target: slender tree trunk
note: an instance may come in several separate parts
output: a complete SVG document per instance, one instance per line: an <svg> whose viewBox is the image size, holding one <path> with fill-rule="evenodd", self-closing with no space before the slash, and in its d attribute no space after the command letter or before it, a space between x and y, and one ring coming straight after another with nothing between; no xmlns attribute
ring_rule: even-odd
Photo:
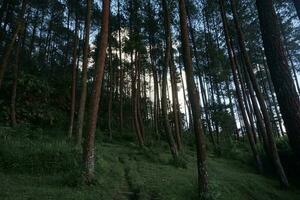
<svg viewBox="0 0 300 200"><path fill-rule="evenodd" d="M166 47L164 61L163 73L162 84L162 109L164 126L171 152L174 158L175 159L176 159L178 155L178 150L181 148L177 145L181 145L178 140L178 137L177 132L175 135L176 143L175 143L171 129L168 116L167 90L167 84L168 86L167 79L168 69L172 70L170 66L171 62L171 43L170 24L170 20L168 4L167 4L166 0L162 0L162 6L163 10L164 20L165 37Z"/></svg>
<svg viewBox="0 0 300 200"><path fill-rule="evenodd" d="M159 133L158 129L159 129L158 123L159 119L159 87L157 74L157 70L155 65L153 61L152 48L151 44L150 47L150 62L153 75L154 87L154 126L155 134L159 140Z"/></svg>
<svg viewBox="0 0 300 200"><path fill-rule="evenodd" d="M248 91L246 91L245 82L244 77L242 76L243 74L238 66L237 57L234 50L232 48L233 55L233 59L237 68L237 74L238 78L240 81L241 90L244 101L246 111L249 121L250 126L252 130L254 142L256 145L257 141L256 138L257 132L255 126L254 117L253 119L252 110L253 110L252 107L251 102L250 100ZM231 40L231 45L233 48L233 44ZM242 63L241 64L242 66Z"/></svg>
<svg viewBox="0 0 300 200"><path fill-rule="evenodd" d="M38 25L39 11L38 9L35 13L33 28L32 33L30 44L29 49L29 55L31 56L34 49L34 45L36 40L36 36Z"/></svg>
<svg viewBox="0 0 300 200"><path fill-rule="evenodd" d="M78 46L79 40L78 35L79 25L79 21L76 16L76 18L74 35L73 42L74 40L73 46L72 65L72 76L71 95L71 101L70 118L68 134L68 138L71 139L73 135L74 119L75 115L76 97L76 88L77 72L77 68L78 50Z"/></svg>
<svg viewBox="0 0 300 200"><path fill-rule="evenodd" d="M204 106L205 118L207 126L210 139L214 147L215 149L216 147L216 145L214 139L211 125L209 117L209 112L208 103L205 90L203 81L201 75L203 74L201 73L200 72L199 79L200 86L202 93L201 91ZM194 34L194 30L193 30L191 17L189 11L188 7L187 9L188 21L189 21L190 29L189 28L192 41L192 47L194 56L196 61L196 65L198 69L200 68L200 64L199 57L197 51L196 43Z"/></svg>
<svg viewBox="0 0 300 200"><path fill-rule="evenodd" d="M269 88L271 95L272 101L275 109L276 115L278 119L277 119L279 124L279 128L282 135L284 134L283 127L283 125L281 115L278 108L278 102L276 100L273 83L272 82L270 73L267 65L265 61L265 59L263 59L263 65L265 72Z"/></svg>
<svg viewBox="0 0 300 200"><path fill-rule="evenodd" d="M180 76L182 83L184 97L183 95L184 99L184 101L188 110L187 123L188 128L190 131L193 123L192 116L192 114L191 107L186 95L186 90L183 78L182 72L182 68L180 66Z"/></svg>
<svg viewBox="0 0 300 200"><path fill-rule="evenodd" d="M97 123L97 119L100 99L101 93L101 89L104 71L106 54L106 50L108 41L109 23L110 4L110 0L102 0L102 14L101 27L100 40L98 45L99 51L97 57L97 61L95 65L95 71L94 82L89 110L89 119L87 129L87 135L86 144L84 150L84 160L85 180L88 185L93 181L95 174L95 134Z"/></svg>
<svg viewBox="0 0 300 200"><path fill-rule="evenodd" d="M232 95L230 89L230 76L229 76L227 81L226 82L226 91L228 95L229 103L230 111L233 121L234 128L234 132L236 136L236 140L238 141L239 139L239 134L237 126L235 114L234 110L234 106L232 98Z"/></svg>
<svg viewBox="0 0 300 200"><path fill-rule="evenodd" d="M242 93L240 87L240 85L237 74L237 65L235 61L234 60L233 50L230 41L228 28L227 19L224 7L224 0L219 0L221 14L223 26L225 37L228 54L232 71L234 83L236 88L236 92L237 98L242 116L243 116L243 120L245 125L248 138L252 152L255 161L259 172L262 173L263 170L261 160L256 147L253 136L254 134L252 130L246 114L245 107L243 102Z"/></svg>
<svg viewBox="0 0 300 200"><path fill-rule="evenodd" d="M108 122L109 138L111 142L112 140L112 104L113 98L114 86L114 77L115 75L114 70L112 64L112 53L111 40L109 40L109 74L109 95L108 100L109 98L108 105Z"/></svg>
<svg viewBox="0 0 300 200"><path fill-rule="evenodd" d="M265 71L262 69L261 65L258 65L258 68L260 76L259 78L261 79L262 83L262 94L266 103L267 109L268 107L268 112L270 117L270 121L272 125L272 130L276 130L276 134L279 138L280 136L280 130L278 128L277 124L275 120L274 113L272 107L272 103L273 103L270 97L269 93L271 92L271 88L268 89L265 79L267 79L265 75ZM275 109L277 109L276 105L275 107ZM273 104L275 105L277 104Z"/></svg>
<svg viewBox="0 0 300 200"><path fill-rule="evenodd" d="M82 134L84 123L85 109L86 105L87 91L87 77L89 58L89 50L90 30L91 24L92 10L93 0L86 0L87 4L87 14L85 22L84 39L83 55L82 74L82 85L80 99L78 115L77 130L77 137L76 142L78 146L80 146L82 142Z"/></svg>
<svg viewBox="0 0 300 200"><path fill-rule="evenodd" d="M2 59L2 60L0 63L0 88L1 90L2 83L7 65L16 40L19 34L24 28L24 18L23 20L25 13L27 4L26 0L22 0L21 11L21 12L19 15L19 16L16 27L13 33L13 35L10 41L6 46Z"/></svg>
<svg viewBox="0 0 300 200"><path fill-rule="evenodd" d="M272 0L256 0L256 3L258 11L260 24L265 52L272 80L275 90L279 104L282 115L287 131L290 143L292 148L299 158L300 156L300 103L299 99L289 68L287 59L284 50L283 43L281 39L280 30Z"/></svg>
<svg viewBox="0 0 300 200"><path fill-rule="evenodd" d="M144 142L142 134L142 129L139 119L139 102L138 104L139 98L139 79L138 81L139 77L138 54L139 53L135 52L135 62L133 59L133 53L131 53L131 57L132 73L132 107L133 119L133 123L136 135L140 146L144 146Z"/></svg>
<svg viewBox="0 0 300 200"><path fill-rule="evenodd" d="M300 93L300 88L299 81L297 76L296 67L291 56L291 54L290 54L288 49L286 49L286 54L289 61L290 61L291 67L292 72L295 80L295 84L298 92L298 96Z"/></svg>
<svg viewBox="0 0 300 200"><path fill-rule="evenodd" d="M14 127L17 125L16 114L16 102L17 90L18 76L19 72L20 58L20 49L21 41L19 36L18 41L15 56L16 57L15 62L14 64L13 62L13 82L12 86L11 101L10 109L11 121L11 126Z"/></svg>
<svg viewBox="0 0 300 200"><path fill-rule="evenodd" d="M281 183L284 187L288 187L288 181L283 168L278 154L276 145L273 137L272 128L268 111L263 97L258 84L256 78L252 69L250 58L246 49L244 37L241 27L238 20L238 16L236 6L236 2L235 0L231 0L231 5L234 18L235 26L237 31L238 41L241 52L241 54L244 60L247 73L246 78L248 75L251 82L254 90L256 94L259 105L262 112L266 132L268 141L268 145L270 149L269 154L270 155L272 159ZM262 120L259 114L259 118L258 120ZM264 124L262 122L262 121L258 123Z"/></svg>
<svg viewBox="0 0 300 200"><path fill-rule="evenodd" d="M168 116L167 95L167 76L168 68L166 64L163 69L162 88L162 97L161 101L162 105L162 114L164 127L171 153L172 153L174 159L176 159L178 155L178 151L177 146L172 133L170 125ZM167 63L166 59L167 55L165 55L165 63ZM164 1L166 0L162 0Z"/></svg>
<svg viewBox="0 0 300 200"><path fill-rule="evenodd" d="M174 134L177 147L180 152L181 147L182 148L180 131L179 110L177 89L176 76L175 67L172 58L172 36L170 22L170 18L169 9L166 1L164 0L163 0L162 5L163 5L164 15L164 26L166 38L165 39L166 44L165 61L165 67L168 67L170 70L171 83L173 106L173 112L174 122L175 132Z"/></svg>
<svg viewBox="0 0 300 200"><path fill-rule="evenodd" d="M118 27L119 25L118 30L119 48L119 57L120 75L120 114L120 129L121 133L123 131L124 117L123 111L124 87L124 72L122 60L122 45L121 28L121 23L120 4L120 0L118 0L117 4L118 8Z"/></svg>
<svg viewBox="0 0 300 200"><path fill-rule="evenodd" d="M272 158L271 155L269 144L268 142L266 129L263 120L263 118L258 105L254 91L250 78L248 73L245 68L244 71L243 70L245 76L246 82L249 92L254 111L257 121L257 126L258 128L263 141L264 151L265 149L266 154Z"/></svg>
<svg viewBox="0 0 300 200"><path fill-rule="evenodd" d="M206 149L205 140L202 128L201 116L200 103L199 95L195 84L193 72L191 52L189 42L189 32L187 24L187 18L185 0L180 0L179 3L180 20L181 36L183 51L183 57L186 75L186 79L189 98L191 104L193 117L194 131L196 140L197 152L197 157L198 183L200 195L208 191L208 180L206 154Z"/></svg>
<svg viewBox="0 0 300 200"><path fill-rule="evenodd" d="M140 55L138 52L137 57L136 63L137 75L137 99L136 103L137 115L137 121L139 124L140 132L143 143L143 145L145 140L144 127L144 123L142 114L141 105L141 66L140 59Z"/></svg>

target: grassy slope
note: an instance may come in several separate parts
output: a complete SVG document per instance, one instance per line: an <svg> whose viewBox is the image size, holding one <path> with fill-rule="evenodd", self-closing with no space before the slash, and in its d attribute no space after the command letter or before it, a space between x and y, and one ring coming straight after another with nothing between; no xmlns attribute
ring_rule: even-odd
<svg viewBox="0 0 300 200"><path fill-rule="evenodd" d="M65 142L60 142L49 137L17 138L9 136L17 133L13 131L2 131L0 133L0 168L0 199L22 200L27 199L33 200L48 199L96 199L111 200L133 199L174 200L196 199L196 177L194 153L186 150L187 169L182 169L170 165L170 156L167 149L156 148L140 150L134 143L127 142L105 143L97 143L97 172L98 182L93 186L87 187L79 183L80 179L76 162L72 148ZM278 199L291 200L300 199L300 191L295 189L284 191L280 190L276 180L258 175L251 168L236 161L219 158L209 155L209 173L212 195L215 199L234 200L245 200L249 199L274 200Z"/></svg>

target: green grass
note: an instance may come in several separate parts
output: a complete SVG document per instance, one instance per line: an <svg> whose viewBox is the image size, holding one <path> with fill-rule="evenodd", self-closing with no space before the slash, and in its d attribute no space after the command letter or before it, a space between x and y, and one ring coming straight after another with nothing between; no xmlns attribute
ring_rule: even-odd
<svg viewBox="0 0 300 200"><path fill-rule="evenodd" d="M140 149L134 142L118 140L113 143L107 143L98 141L96 146L97 156L96 174L97 178L96 184L92 186L85 186L81 182L79 153L71 144L56 136L65 132L59 131L53 135L53 131L29 130L20 129L14 130L0 128L0 200L31 200L66 199L87 200L91 199L110 200L135 199L144 200L176 200L197 199L195 157L195 153L190 150L185 150L184 160L186 167L175 167L167 148L157 147ZM228 200L295 200L300 199L300 191L292 187L288 190L281 190L276 179L258 175L252 167L238 160L219 158L210 153L208 165L210 184L210 192L213 199ZM23 136L25 131L27 135Z"/></svg>

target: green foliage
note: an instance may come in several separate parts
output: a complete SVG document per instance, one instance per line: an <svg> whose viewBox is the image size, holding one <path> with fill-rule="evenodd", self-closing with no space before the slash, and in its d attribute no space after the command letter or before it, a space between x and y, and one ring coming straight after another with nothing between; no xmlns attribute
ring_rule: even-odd
<svg viewBox="0 0 300 200"><path fill-rule="evenodd" d="M65 122L66 118L64 103L62 103L66 98L60 99L60 95L58 95L56 89L49 84L49 82L36 76L27 74L22 74L18 80L17 96L16 103L17 121L20 123L28 123L41 126L49 126L55 124L60 127ZM3 88L4 94L0 100L0 107L2 111L0 114L0 121L8 123L9 122L10 108L10 84L4 84Z"/></svg>
<svg viewBox="0 0 300 200"><path fill-rule="evenodd" d="M181 168L186 169L187 167L187 159L183 154L179 154L179 156L175 158L170 159L169 163L174 166L178 168Z"/></svg>
<svg viewBox="0 0 300 200"><path fill-rule="evenodd" d="M166 199L170 200L197 199L197 180L195 151L185 149L185 154L179 157L186 167L175 166L169 162L171 157L167 148L155 147L141 149L135 144L120 140L114 143L107 143L99 141L96 144L96 184L89 186L82 184L82 176L79 158L80 153L74 149L71 144L61 140L62 131L57 131L56 135L54 130L46 130L34 128L19 127L18 129L0 128L0 187L1 191L0 199L16 200L31 199L35 200L42 199L76 199L80 200L105 199L136 199L149 200L154 199L161 200ZM209 153L208 165L210 184L210 190L205 199L220 200L260 199L265 200L298 199L300 195L298 190L283 191L278 189L279 185L277 181L272 178L268 178L255 174L255 170L239 160L232 160L231 156L238 153L222 154L230 159L219 158ZM245 151L245 147L237 145L230 151Z"/></svg>

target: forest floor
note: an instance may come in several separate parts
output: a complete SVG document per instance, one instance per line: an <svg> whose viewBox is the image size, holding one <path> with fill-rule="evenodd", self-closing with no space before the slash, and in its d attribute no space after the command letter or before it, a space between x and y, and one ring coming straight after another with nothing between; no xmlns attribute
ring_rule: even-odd
<svg viewBox="0 0 300 200"><path fill-rule="evenodd" d="M86 186L81 183L79 157L77 150L73 148L73 145L55 136L64 135L62 131L51 132L40 129L33 130L24 128L20 129L0 128L0 200L46 200L50 199L57 200L93 200L97 199L104 200L124 200L128 199L137 200L183 200L196 199L197 193L196 182L195 153L191 150L186 149L181 163L173 163L166 145L141 149L132 140L118 140L111 143L98 140L96 145L97 157L96 171L97 180L93 186ZM238 160L220 158L210 153L208 160L210 187L212 199L229 200L300 200L300 190L292 186L289 190L281 190L278 182L275 178L258 175L254 168Z"/></svg>

